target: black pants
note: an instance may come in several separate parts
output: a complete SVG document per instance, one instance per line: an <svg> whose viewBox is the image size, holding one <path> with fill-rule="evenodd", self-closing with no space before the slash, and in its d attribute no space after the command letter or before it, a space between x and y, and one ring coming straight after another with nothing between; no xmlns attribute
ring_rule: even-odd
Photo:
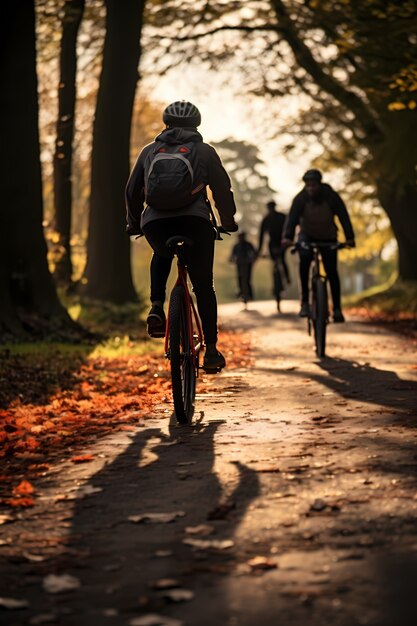
<svg viewBox="0 0 417 626"><path fill-rule="evenodd" d="M334 309L341 309L341 297L340 282L337 267L337 250L322 247L320 251L326 273L329 280L333 304ZM305 250L301 249L299 252L300 264L299 268L302 293L302 302L308 302L309 298L309 291L308 287L310 266L313 258L313 252L310 250Z"/></svg>
<svg viewBox="0 0 417 626"><path fill-rule="evenodd" d="M206 343L215 343L217 339L217 302L213 282L214 239L216 234L209 220L195 216L182 216L155 220L145 225L143 229L146 238L154 252L151 263L150 271L151 285L151 302L159 301L164 302L166 295L166 285L172 262L173 254L165 245L168 238L177 235L183 235L193 240L193 245L187 249L187 268L196 298L204 336Z"/></svg>
<svg viewBox="0 0 417 626"><path fill-rule="evenodd" d="M251 281L253 263L237 263L238 284L240 296L252 300L253 298L253 293Z"/></svg>
<svg viewBox="0 0 417 626"><path fill-rule="evenodd" d="M287 283L290 283L290 278L288 266L285 257L286 249L283 250L280 243L279 245L273 241L273 242L269 241L269 250L271 259L275 261L277 260L280 261L282 266Z"/></svg>

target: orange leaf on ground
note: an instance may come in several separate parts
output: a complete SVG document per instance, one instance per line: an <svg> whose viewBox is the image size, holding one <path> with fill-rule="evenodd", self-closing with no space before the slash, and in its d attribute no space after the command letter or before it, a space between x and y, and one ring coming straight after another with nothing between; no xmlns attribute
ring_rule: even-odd
<svg viewBox="0 0 417 626"><path fill-rule="evenodd" d="M6 504L13 507L19 507L24 508L31 507L35 505L35 500L34 502L33 498L27 497L17 497L19 498L14 498L6 500L5 501Z"/></svg>
<svg viewBox="0 0 417 626"><path fill-rule="evenodd" d="M70 459L73 463L81 463L93 461L95 457L92 455L88 454L86 455L81 455L75 456Z"/></svg>
<svg viewBox="0 0 417 626"><path fill-rule="evenodd" d="M22 480L17 486L13 488L13 494L18 496L19 495L27 495L33 493L35 490L31 483L30 482L26 480Z"/></svg>

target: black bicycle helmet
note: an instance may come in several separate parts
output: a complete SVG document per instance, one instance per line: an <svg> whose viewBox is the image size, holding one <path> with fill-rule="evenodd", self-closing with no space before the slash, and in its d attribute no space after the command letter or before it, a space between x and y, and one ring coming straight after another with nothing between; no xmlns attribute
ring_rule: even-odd
<svg viewBox="0 0 417 626"><path fill-rule="evenodd" d="M177 101L167 106L163 113L163 121L167 126L186 127L198 127L201 123L201 114L195 105L187 101L183 100L184 101Z"/></svg>
<svg viewBox="0 0 417 626"><path fill-rule="evenodd" d="M321 172L317 169L309 169L303 176L302 180L305 182L312 181L321 182L322 178L322 176Z"/></svg>

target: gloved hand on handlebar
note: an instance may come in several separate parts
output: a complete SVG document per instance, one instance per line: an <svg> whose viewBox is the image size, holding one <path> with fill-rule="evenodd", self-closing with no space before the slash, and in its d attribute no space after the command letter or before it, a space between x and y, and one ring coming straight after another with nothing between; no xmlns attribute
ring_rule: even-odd
<svg viewBox="0 0 417 626"><path fill-rule="evenodd" d="M137 236L139 237L144 235L143 231L139 228L138 227L134 228L132 227L126 226L126 231L129 236Z"/></svg>
<svg viewBox="0 0 417 626"><path fill-rule="evenodd" d="M238 231L238 226L234 221L232 224L226 225L222 223L222 227L225 231L230 232L234 232Z"/></svg>

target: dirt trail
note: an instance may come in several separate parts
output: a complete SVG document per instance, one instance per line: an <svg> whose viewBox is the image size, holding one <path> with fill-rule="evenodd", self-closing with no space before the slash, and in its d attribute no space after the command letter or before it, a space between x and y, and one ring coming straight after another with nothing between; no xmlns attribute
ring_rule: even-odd
<svg viewBox="0 0 417 626"><path fill-rule="evenodd" d="M170 421L165 404L135 432L106 437L90 449L98 460L81 466L64 462L44 479L37 508L21 514L18 521L2 526L3 549L14 543L14 556L4 559L0 572L4 584L0 595L29 602L28 608L0 611L0 623L12 625L30 624L97 625L235 626L343 625L414 626L417 622L417 598L414 587L417 574L417 371L416 345L381 328L355 322L329 327L328 358L317 360L303 322L295 316L295 303L284 303L284 315L275 315L273 304L256 302L245 312L240 304L223 306L220 314L225 325L246 329L252 336L254 366L213 377L210 392L198 397L194 428L180 428ZM79 588L55 594L44 590L45 576L67 574L79 581ZM155 518L154 513L169 513L173 520ZM149 618L153 615L165 616L165 621Z"/></svg>

